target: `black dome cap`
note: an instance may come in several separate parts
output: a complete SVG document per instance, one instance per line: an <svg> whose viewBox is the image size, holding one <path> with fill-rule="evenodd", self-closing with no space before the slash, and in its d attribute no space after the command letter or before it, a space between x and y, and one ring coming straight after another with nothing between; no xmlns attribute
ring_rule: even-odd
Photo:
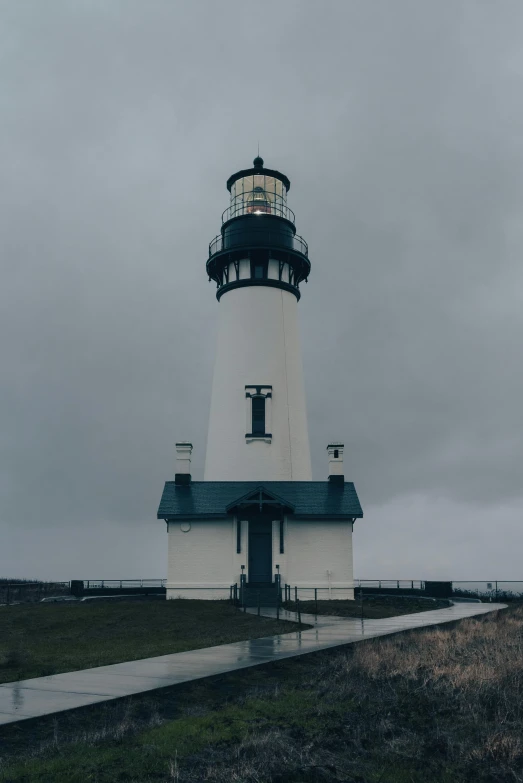
<svg viewBox="0 0 523 783"><path fill-rule="evenodd" d="M229 177L227 184L227 188L230 192L232 186L237 180L250 175L259 174L275 177L283 183L288 192L290 188L290 181L287 176L276 170L264 168L264 160L258 155L253 162L253 168L242 170L237 172Z"/></svg>

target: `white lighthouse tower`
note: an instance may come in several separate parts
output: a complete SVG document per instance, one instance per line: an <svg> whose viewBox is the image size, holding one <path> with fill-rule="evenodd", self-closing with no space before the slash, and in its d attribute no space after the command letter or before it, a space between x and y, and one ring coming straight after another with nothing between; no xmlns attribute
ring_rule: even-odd
<svg viewBox="0 0 523 783"><path fill-rule="evenodd" d="M299 284L308 278L310 267L307 244L296 232L294 213L286 206L290 182L284 174L264 167L263 159L256 157L252 168L240 171L229 178L230 206L223 212L221 233L210 243L207 267L208 277L216 282L219 311L216 353L204 477L204 481L311 481L311 468L297 305L300 298Z"/></svg>
<svg viewBox="0 0 523 783"><path fill-rule="evenodd" d="M288 177L266 167L258 156L251 167L229 177L230 205L223 214L220 234L210 243L207 273L217 286L219 318L204 480L193 479L191 468L192 443L178 441L174 480L166 481L156 517L168 523L168 557L167 598L230 599L245 605L278 605L291 586L322 591L321 596L353 599L352 524L364 515L353 483L345 480L342 442L328 442L329 471L322 481L312 481L298 318L300 284L308 278L310 267L306 242L296 234L294 213L287 207Z"/></svg>

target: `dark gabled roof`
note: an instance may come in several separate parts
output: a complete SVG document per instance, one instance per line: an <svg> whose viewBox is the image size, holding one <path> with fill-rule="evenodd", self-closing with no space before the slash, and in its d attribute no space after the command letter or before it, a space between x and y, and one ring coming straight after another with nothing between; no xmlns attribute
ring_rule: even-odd
<svg viewBox="0 0 523 783"><path fill-rule="evenodd" d="M301 517L349 518L364 516L353 482L335 484L328 481L320 482L304 481L232 482L219 481L195 482L185 485L169 481L165 485L157 516L160 520L176 517L224 518L230 515L230 509L260 488L275 497L290 508L294 507L294 515Z"/></svg>
<svg viewBox="0 0 523 783"><path fill-rule="evenodd" d="M249 491L241 497L234 500L226 506L226 511L229 512L233 511L237 508L261 504L268 505L278 505L282 507L286 507L289 512L295 512L295 505L291 503L287 500L267 490L264 486L260 484L256 487L254 491Z"/></svg>

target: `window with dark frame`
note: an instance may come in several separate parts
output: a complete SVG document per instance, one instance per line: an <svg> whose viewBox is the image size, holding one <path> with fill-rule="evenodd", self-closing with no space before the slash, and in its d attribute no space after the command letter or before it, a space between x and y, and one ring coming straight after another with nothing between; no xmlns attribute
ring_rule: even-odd
<svg viewBox="0 0 523 783"><path fill-rule="evenodd" d="M248 418L250 430L245 437L249 439L264 439L270 442L272 435L265 430L270 423L270 410L266 406L266 400L272 398L272 385L256 384L255 385L245 385L245 396L250 400Z"/></svg>
<svg viewBox="0 0 523 783"><path fill-rule="evenodd" d="M252 396L251 400L252 408L252 435L265 435L265 396L259 396Z"/></svg>

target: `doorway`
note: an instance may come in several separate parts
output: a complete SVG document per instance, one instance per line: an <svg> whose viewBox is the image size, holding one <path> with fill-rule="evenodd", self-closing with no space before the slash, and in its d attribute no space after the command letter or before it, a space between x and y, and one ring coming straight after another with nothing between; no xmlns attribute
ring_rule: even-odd
<svg viewBox="0 0 523 783"><path fill-rule="evenodd" d="M249 565L248 576L249 584L254 583L259 583L272 584L273 579L272 570L272 519L264 515L257 515L249 518L249 541L248 545L249 559Z"/></svg>

